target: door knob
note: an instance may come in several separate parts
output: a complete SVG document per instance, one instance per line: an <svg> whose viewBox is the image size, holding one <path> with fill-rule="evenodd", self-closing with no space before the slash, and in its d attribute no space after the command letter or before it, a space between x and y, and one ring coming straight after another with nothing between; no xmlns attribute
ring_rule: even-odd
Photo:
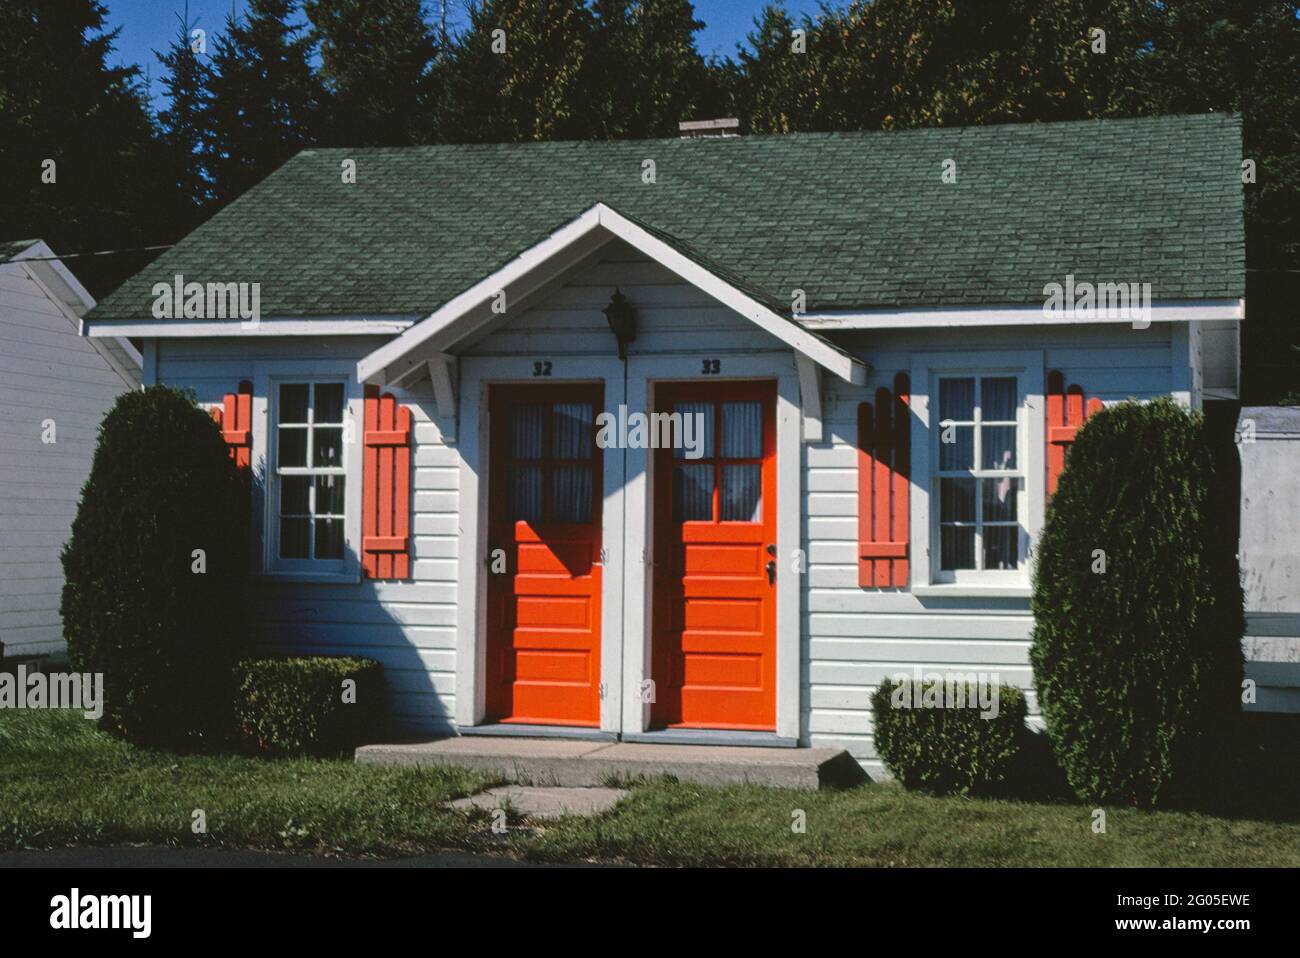
<svg viewBox="0 0 1300 958"><path fill-rule="evenodd" d="M769 584L774 584L776 575L776 565L775 560L769 560L765 567L769 581Z"/></svg>

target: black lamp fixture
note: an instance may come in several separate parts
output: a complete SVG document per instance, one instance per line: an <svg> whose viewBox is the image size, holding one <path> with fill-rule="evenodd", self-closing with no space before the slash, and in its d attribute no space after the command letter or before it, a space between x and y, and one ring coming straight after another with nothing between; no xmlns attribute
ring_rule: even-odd
<svg viewBox="0 0 1300 958"><path fill-rule="evenodd" d="M636 338L636 312L631 304L617 288L609 304L603 311L610 327L618 342L619 359L626 360L626 346Z"/></svg>

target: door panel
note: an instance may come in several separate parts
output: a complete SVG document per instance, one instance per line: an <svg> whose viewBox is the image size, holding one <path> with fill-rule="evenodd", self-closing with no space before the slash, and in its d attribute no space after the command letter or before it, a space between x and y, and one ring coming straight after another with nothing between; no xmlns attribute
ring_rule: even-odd
<svg viewBox="0 0 1300 958"><path fill-rule="evenodd" d="M596 444L595 416L603 407L603 391L599 385L553 386L493 386L491 404L487 669L487 719L508 723L599 726L601 587L601 451ZM499 548L505 555L505 573L491 572L491 558Z"/></svg>
<svg viewBox="0 0 1300 958"><path fill-rule="evenodd" d="M689 459L681 450L661 449L655 454L655 545L652 668L656 685L651 717L655 726L763 730L775 730L775 385L768 383L662 384L656 390L656 412L703 415L705 427L701 458Z"/></svg>

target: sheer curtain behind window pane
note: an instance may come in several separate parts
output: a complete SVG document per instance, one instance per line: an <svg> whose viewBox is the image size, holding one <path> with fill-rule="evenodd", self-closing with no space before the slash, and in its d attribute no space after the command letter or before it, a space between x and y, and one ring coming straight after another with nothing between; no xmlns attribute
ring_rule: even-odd
<svg viewBox="0 0 1300 958"><path fill-rule="evenodd" d="M588 403L557 403L553 408L553 457L561 459L589 459L591 453L592 431L594 425L592 405Z"/></svg>
<svg viewBox="0 0 1300 958"><path fill-rule="evenodd" d="M763 443L762 426L762 405L756 401L729 401L722 404L721 456L725 458L758 458L762 456Z"/></svg>
<svg viewBox="0 0 1300 958"><path fill-rule="evenodd" d="M343 559L343 519L316 519L315 524L315 559Z"/></svg>
<svg viewBox="0 0 1300 958"><path fill-rule="evenodd" d="M591 521L592 473L590 465L561 465L554 467L551 476L551 521L583 523ZM593 406L589 403L556 403L553 408L552 446L554 458L573 460L590 460L593 422Z"/></svg>
<svg viewBox="0 0 1300 958"><path fill-rule="evenodd" d="M688 431L694 447L691 458L711 458L714 454L714 404L709 402L679 402L674 405L673 411L682 417L681 432L673 436L676 458L687 458L683 447ZM696 450L702 450L698 457L694 454ZM689 426L686 418L690 417Z"/></svg>
<svg viewBox="0 0 1300 958"><path fill-rule="evenodd" d="M521 405L513 408L511 412L511 457L518 459L540 459L543 454L543 420L547 407L536 405Z"/></svg>
<svg viewBox="0 0 1300 958"><path fill-rule="evenodd" d="M712 501L713 495L714 467L711 463L703 465L679 465L674 468L674 518L676 522L693 521L709 521L713 519Z"/></svg>
<svg viewBox="0 0 1300 958"><path fill-rule="evenodd" d="M939 406L940 420L973 421L975 400L973 378L941 378L939 385Z"/></svg>
<svg viewBox="0 0 1300 958"><path fill-rule="evenodd" d="M543 517L543 500L544 472L541 466L526 466L516 462L509 466L509 506L511 518L516 521L539 522ZM543 458L544 419L550 407L539 405L519 405L511 408L511 458L527 460Z"/></svg>
<svg viewBox="0 0 1300 958"><path fill-rule="evenodd" d="M342 467L342 426L318 426L313 429L313 466L320 467Z"/></svg>
<svg viewBox="0 0 1300 958"><path fill-rule="evenodd" d="M321 383L315 385L315 394L313 410L313 422L318 423L336 423L341 424L343 420L343 385L339 383Z"/></svg>
<svg viewBox="0 0 1300 958"><path fill-rule="evenodd" d="M509 507L511 520L516 521L539 522L542 518L543 469L539 466L527 466L516 464L510 466L509 487Z"/></svg>
<svg viewBox="0 0 1300 958"><path fill-rule="evenodd" d="M721 519L727 521L759 522L761 517L761 464L729 464L722 467L722 486Z"/></svg>
<svg viewBox="0 0 1300 958"><path fill-rule="evenodd" d="M592 482L591 467L586 465L562 465L554 468L551 478L552 484L552 503L551 520L558 522L584 523L591 521Z"/></svg>
<svg viewBox="0 0 1300 958"><path fill-rule="evenodd" d="M983 551L983 561L985 570L1015 570L1018 566L1019 529L1015 526L985 526L982 531Z"/></svg>
<svg viewBox="0 0 1300 958"><path fill-rule="evenodd" d="M947 571L975 569L974 528L966 526L946 526L941 526L941 569Z"/></svg>
<svg viewBox="0 0 1300 958"><path fill-rule="evenodd" d="M945 471L954 470L968 470L974 467L974 426L950 425L941 424L939 433L940 445L940 469Z"/></svg>
<svg viewBox="0 0 1300 958"><path fill-rule="evenodd" d="M1017 394L1017 385L1015 377L983 377L981 381L981 419L986 422L1010 422L1016 420Z"/></svg>
<svg viewBox="0 0 1300 958"><path fill-rule="evenodd" d="M1016 470L1016 426L981 426L982 468L986 470Z"/></svg>

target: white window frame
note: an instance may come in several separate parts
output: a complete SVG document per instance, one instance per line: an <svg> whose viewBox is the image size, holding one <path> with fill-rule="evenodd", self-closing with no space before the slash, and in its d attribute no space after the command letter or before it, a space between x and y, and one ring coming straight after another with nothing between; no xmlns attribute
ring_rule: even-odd
<svg viewBox="0 0 1300 958"><path fill-rule="evenodd" d="M353 382L347 375L305 371L277 373L267 376L265 441L266 457L264 500L264 538L263 574L268 577L304 581L326 581L353 582L359 579L360 564L358 551L360 518L359 423L355 406L358 400ZM308 443L308 467L284 467L293 470L286 475L313 476L323 474L341 475L344 480L343 556L338 559L288 559L280 557L280 507L279 420L280 387L287 384L309 384L308 431L313 413L315 386L321 384L337 384L343 386L342 465L334 468L310 466L311 448L310 437Z"/></svg>
<svg viewBox="0 0 1300 958"><path fill-rule="evenodd" d="M1044 358L1041 351L996 351L917 354L913 357L911 409L921 428L912 430L913 487L911 521L914 554L911 569L911 590L918 595L954 596L959 595L1026 597L1030 596L1034 547L1041 530L1045 506ZM938 390L940 378L993 377L1016 377L1018 395L1017 418L1017 470L1013 474L1022 478L1016 509L1020 520L1019 567L1014 570L940 570L938 453L941 428L939 423ZM970 475L1000 475L1001 471L976 471Z"/></svg>
<svg viewBox="0 0 1300 958"><path fill-rule="evenodd" d="M941 465L942 437L948 420L940 420L930 434L933 439L931 449L930 494L937 501L942 480L946 478L972 479L976 481L974 501L974 556L977 568L950 570L942 569L942 506L933 510L931 515L933 552L932 581L937 583L994 584L1017 580L1028 559L1028 540L1024 520L1028 507L1028 496L1025 488L1024 397L1021 374L1017 371L989 370L970 371L953 370L935 372L931 379L936 397L944 380L970 380L973 384L973 419L952 422L957 425L972 427L973 468L963 470L943 470ZM979 568L983 563L982 543L984 531L982 481L1011 477L1016 483L1017 568L1013 570L988 570ZM1015 470L987 469L982 467L982 426L985 422L982 381L989 378L1008 378L1014 380L1016 391L1015 422L998 420L996 425L1013 424L1016 430Z"/></svg>

